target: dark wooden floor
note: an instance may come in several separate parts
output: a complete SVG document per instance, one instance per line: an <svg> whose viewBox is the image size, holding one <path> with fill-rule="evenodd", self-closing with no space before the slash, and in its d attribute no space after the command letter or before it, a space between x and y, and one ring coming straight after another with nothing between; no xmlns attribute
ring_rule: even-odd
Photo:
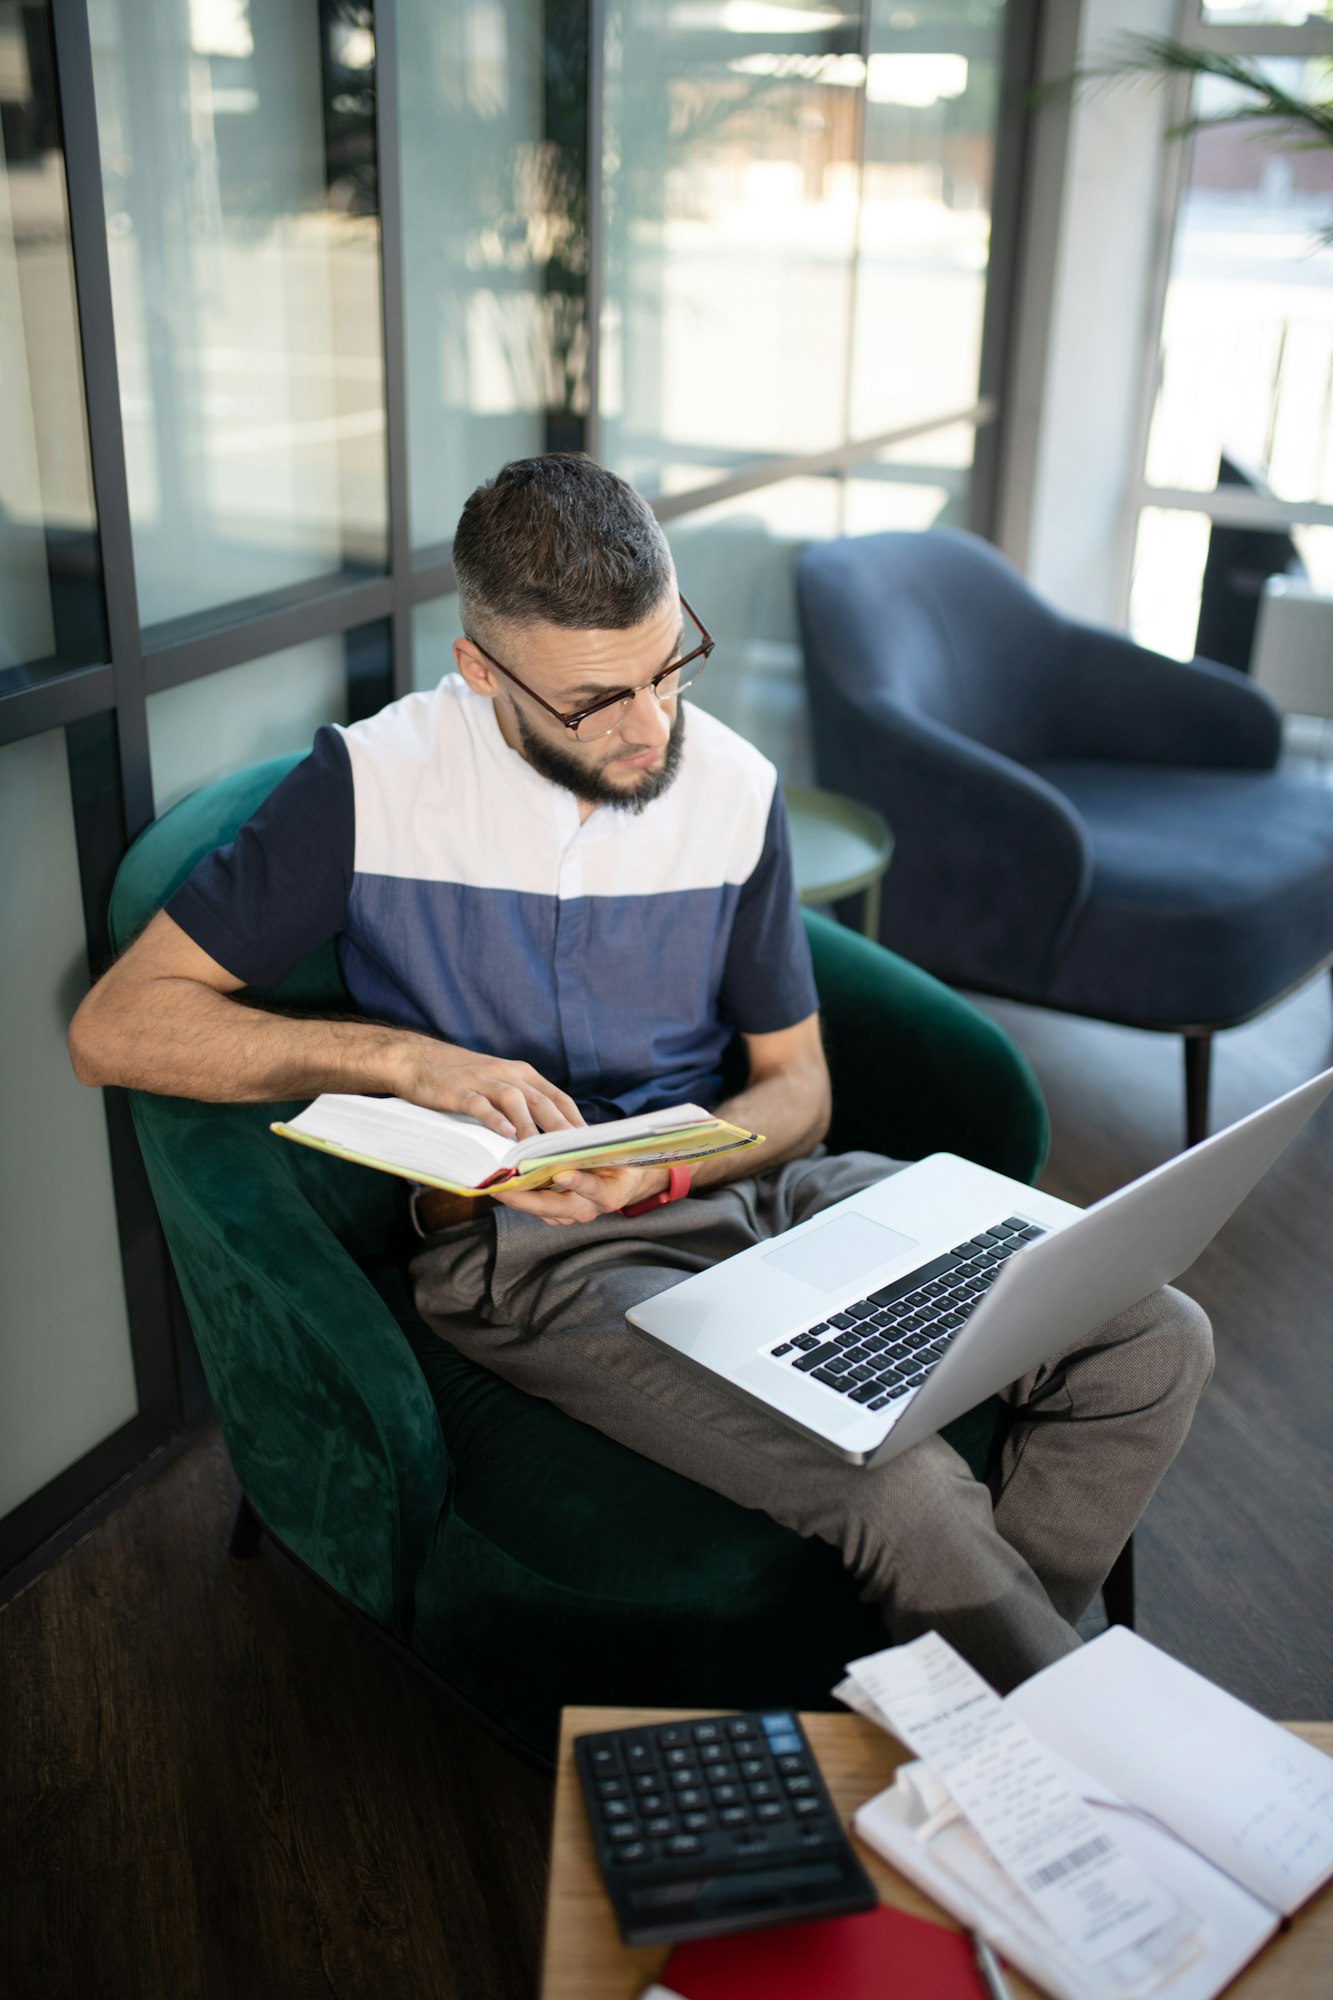
<svg viewBox="0 0 1333 2000"><path fill-rule="evenodd" d="M255 2000L330 1995L342 2000L521 2000L535 1989L550 1788L381 1653L322 1593L268 1551L251 1563L230 1563L224 1547L236 1486L215 1434L149 1484L0 1615L0 1990L11 2000ZM1329 1287L1333 1208L1333 1102L1297 1141L1186 1281L1215 1317L1220 1358L1217 1379L1139 1534L1142 1630L1271 1714L1295 1718L1333 1714L1329 1450L1333 1340ZM1056 1138L1046 1186L1080 1201L1091 1200L1176 1150L1181 1120L1178 1048L1167 1041L1023 1010L993 1007L1034 1058L1053 1110ZM1324 981L1263 1022L1223 1040L1217 1060L1217 1120L1231 1119L1333 1060L1333 1011Z"/></svg>

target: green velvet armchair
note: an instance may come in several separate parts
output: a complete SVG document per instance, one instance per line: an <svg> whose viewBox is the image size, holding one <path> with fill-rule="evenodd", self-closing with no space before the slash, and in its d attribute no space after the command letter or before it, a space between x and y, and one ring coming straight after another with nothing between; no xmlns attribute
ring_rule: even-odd
<svg viewBox="0 0 1333 2000"><path fill-rule="evenodd" d="M562 1703L825 1707L845 1660L885 1643L876 1608L861 1601L836 1554L659 1467L483 1371L429 1331L413 1312L404 1267L409 1245L402 1183L271 1138L268 1122L295 1106L220 1106L135 1094L136 1130L226 1442L254 1523L427 1668L501 1736L543 1759L552 1755ZM807 916L835 1092L834 1149L870 1147L903 1159L948 1149L1025 1180L1036 1177L1048 1144L1045 1105L1026 1061L999 1028L932 978L825 918ZM114 943L125 946L210 848L229 839L296 760L269 760L194 794L145 831L120 868L110 916ZM265 1003L310 1012L350 1009L331 945L308 957ZM994 1448L1006 1413L997 1400L963 1418L947 1434L980 1473Z"/></svg>

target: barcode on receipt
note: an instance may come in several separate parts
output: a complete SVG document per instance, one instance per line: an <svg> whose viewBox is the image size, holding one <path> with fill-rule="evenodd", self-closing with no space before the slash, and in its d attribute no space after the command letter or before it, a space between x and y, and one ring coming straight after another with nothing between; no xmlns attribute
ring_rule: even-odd
<svg viewBox="0 0 1333 2000"><path fill-rule="evenodd" d="M1113 1842L1105 1836L1099 1836L1040 1868L1025 1878L1025 1886L1030 1890L1040 1889L1058 1880L1067 1874L1085 1866L1099 1856L1111 1850Z"/></svg>

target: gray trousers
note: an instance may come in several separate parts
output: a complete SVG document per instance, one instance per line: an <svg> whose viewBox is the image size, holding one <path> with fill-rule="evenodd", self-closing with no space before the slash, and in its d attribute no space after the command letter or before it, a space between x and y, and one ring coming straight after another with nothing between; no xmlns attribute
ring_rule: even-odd
<svg viewBox="0 0 1333 2000"><path fill-rule="evenodd" d="M810 1155L629 1220L614 1215L583 1226L555 1227L504 1207L428 1236L411 1264L417 1307L426 1322L481 1365L640 1453L799 1532L834 1544L867 1599L877 1601L895 1643L937 1628L1002 1691L1078 1646L1075 1622L1092 1600L1182 1442L1212 1369L1211 1329L1203 1309L1175 1289L1160 1290L1017 1380L1003 1392L1016 1414L988 1484L937 1435L876 1467L853 1466L688 1367L625 1324L626 1309L733 1253L774 1235L896 1170L894 1162L866 1152L831 1157L820 1148Z"/></svg>

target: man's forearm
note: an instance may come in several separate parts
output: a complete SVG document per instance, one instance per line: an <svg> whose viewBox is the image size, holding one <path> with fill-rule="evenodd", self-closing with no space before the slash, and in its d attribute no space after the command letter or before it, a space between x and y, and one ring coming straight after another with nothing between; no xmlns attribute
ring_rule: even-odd
<svg viewBox="0 0 1333 2000"><path fill-rule="evenodd" d="M163 979L122 998L111 990L80 1012L71 1031L71 1053L79 1080L94 1085L107 1084L213 1102L261 1102L318 1095L322 1091L392 1093L407 1043L423 1039L398 1029L367 1022L293 1018L269 1013L188 980Z"/></svg>
<svg viewBox="0 0 1333 2000"><path fill-rule="evenodd" d="M822 1068L793 1073L786 1070L753 1080L738 1094L715 1107L716 1115L745 1128L765 1134L763 1146L706 1158L693 1166L692 1185L699 1188L751 1175L808 1153L827 1133L831 1112L827 1075Z"/></svg>

